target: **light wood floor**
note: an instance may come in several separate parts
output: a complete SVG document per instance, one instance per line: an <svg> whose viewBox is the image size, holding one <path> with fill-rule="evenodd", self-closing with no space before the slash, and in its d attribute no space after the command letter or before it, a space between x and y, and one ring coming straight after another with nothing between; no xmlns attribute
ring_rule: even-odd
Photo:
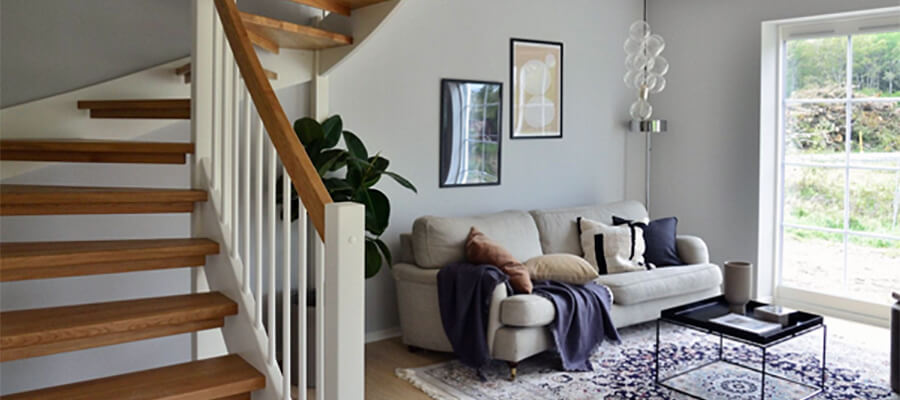
<svg viewBox="0 0 900 400"><path fill-rule="evenodd" d="M427 351L409 352L406 346L402 344L401 339L398 337L366 344L365 360L366 364L366 375L365 379L367 400L429 400L430 398L406 381L397 377L394 372L396 368L412 368L425 366L447 361L453 358L452 354ZM307 394L307 399L315 399L315 389L308 389ZM295 386L293 398L297 398Z"/></svg>

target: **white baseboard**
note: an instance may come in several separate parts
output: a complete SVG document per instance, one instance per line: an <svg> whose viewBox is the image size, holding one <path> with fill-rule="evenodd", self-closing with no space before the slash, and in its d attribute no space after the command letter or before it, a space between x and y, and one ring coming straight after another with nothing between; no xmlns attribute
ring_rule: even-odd
<svg viewBox="0 0 900 400"><path fill-rule="evenodd" d="M401 331L399 327L394 327L387 329L369 332L366 333L365 338L365 342L368 343L379 341L387 339L401 336Z"/></svg>

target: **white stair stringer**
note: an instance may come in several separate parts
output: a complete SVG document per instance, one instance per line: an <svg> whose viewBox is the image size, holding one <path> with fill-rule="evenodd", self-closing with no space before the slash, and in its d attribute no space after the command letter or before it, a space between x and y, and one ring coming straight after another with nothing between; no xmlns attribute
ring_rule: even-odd
<svg viewBox="0 0 900 400"><path fill-rule="evenodd" d="M282 375L275 363L269 363L267 354L268 342L265 330L257 327L255 323L255 302L251 294L242 291L241 273L243 266L240 260L231 256L233 245L228 229L217 217L216 209L222 205L216 203L219 198L210 185L204 182L203 187L210 192L210 199L206 202L197 204L192 215L195 237L206 237L220 243L220 254L208 257L202 274L194 274L207 282L209 290L220 292L238 304L239 310L238 314L226 318L221 333L226 349L215 349L217 331L199 332L195 344L199 349L196 358L203 359L227 353L240 355L249 363L267 377L266 388L253 393L253 399L284 399L280 384L273 384L281 381ZM208 160L203 160L199 165L205 170ZM207 177L206 171L201 171L200 176Z"/></svg>

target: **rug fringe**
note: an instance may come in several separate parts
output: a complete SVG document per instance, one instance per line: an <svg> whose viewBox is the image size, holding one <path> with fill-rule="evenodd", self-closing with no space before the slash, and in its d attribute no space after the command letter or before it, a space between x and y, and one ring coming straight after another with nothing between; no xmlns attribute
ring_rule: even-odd
<svg viewBox="0 0 900 400"><path fill-rule="evenodd" d="M394 370L397 377L407 381L415 387L423 392L430 397L436 400L459 400L455 397L449 396L442 391L428 384L416 376L415 370L409 369L398 368Z"/></svg>

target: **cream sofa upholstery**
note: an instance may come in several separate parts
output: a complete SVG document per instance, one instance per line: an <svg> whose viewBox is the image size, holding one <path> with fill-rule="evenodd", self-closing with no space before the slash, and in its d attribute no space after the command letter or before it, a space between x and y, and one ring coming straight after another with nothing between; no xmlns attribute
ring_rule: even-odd
<svg viewBox="0 0 900 400"><path fill-rule="evenodd" d="M443 330L438 303L437 275L440 268L450 263L464 260L464 243L470 227L476 226L522 261L541 254L562 253L582 255L575 220L580 216L601 221L611 221L612 216L635 219L648 216L642 204L630 201L609 204L550 210L510 211L480 216L456 218L426 216L416 220L411 234L401 235L400 261L392 270L396 283L403 342L409 346L451 353L452 348ZM718 266L709 263L708 250L702 239L691 236L678 236L677 243L679 254L686 266L660 268L653 270L600 276L597 281L611 289L614 300L611 310L613 322L618 328L657 319L661 310L721 294L722 275ZM492 296L486 337L492 358L513 363L553 348L552 337L547 326L555 318L555 309L550 301L538 295L508 295L505 285L498 285Z"/></svg>

